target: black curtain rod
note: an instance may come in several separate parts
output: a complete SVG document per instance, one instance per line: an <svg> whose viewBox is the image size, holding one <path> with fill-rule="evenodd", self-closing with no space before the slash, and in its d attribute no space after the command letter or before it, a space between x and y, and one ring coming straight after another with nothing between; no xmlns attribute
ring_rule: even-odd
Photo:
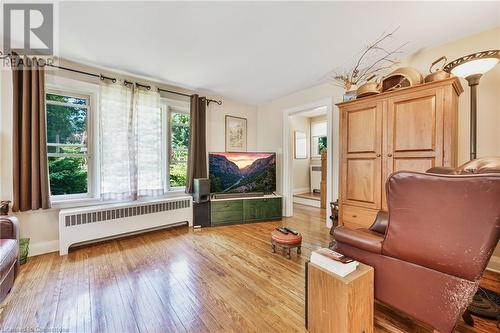
<svg viewBox="0 0 500 333"><path fill-rule="evenodd" d="M96 74L70 68L51 64L47 64L48 66L60 69L77 73L94 77L99 78L101 81L106 79L112 81L114 84L117 80L116 78L108 77L100 74ZM187 97L191 97L192 95L169 90L160 88L158 88L158 92L159 91L170 93ZM222 101L205 98L208 106L211 102L215 103L222 106ZM137 86L145 88L150 91L151 87L152 86L135 83ZM124 80L125 85L133 84L133 82L128 81Z"/></svg>

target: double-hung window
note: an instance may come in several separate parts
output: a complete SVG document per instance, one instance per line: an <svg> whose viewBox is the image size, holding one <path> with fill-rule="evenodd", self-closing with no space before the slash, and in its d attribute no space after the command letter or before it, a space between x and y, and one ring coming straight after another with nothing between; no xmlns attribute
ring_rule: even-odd
<svg viewBox="0 0 500 333"><path fill-rule="evenodd" d="M48 158L50 190L52 197L64 199L91 197L91 186L89 164L90 155L89 134L90 96L77 94L61 91L48 91L46 95L47 148Z"/></svg>
<svg viewBox="0 0 500 333"><path fill-rule="evenodd" d="M190 131L190 115L187 107L180 107L169 105L166 106L168 114L167 118L168 122L168 172L169 177L168 181L170 189L173 189L185 187L187 182L187 165Z"/></svg>

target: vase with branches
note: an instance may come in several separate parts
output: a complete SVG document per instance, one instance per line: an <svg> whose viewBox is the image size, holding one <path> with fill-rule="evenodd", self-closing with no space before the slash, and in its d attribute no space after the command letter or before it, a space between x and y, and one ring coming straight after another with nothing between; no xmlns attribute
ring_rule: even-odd
<svg viewBox="0 0 500 333"><path fill-rule="evenodd" d="M388 48L383 45L392 38L398 29L397 27L396 29L388 33L384 33L372 42L367 45L362 51L360 56L351 69L342 71L332 71L331 77L333 80L334 84L343 88L347 91L352 90L354 86L357 86L362 83L370 81L385 71L400 63L397 56L408 43L404 43L394 48Z"/></svg>

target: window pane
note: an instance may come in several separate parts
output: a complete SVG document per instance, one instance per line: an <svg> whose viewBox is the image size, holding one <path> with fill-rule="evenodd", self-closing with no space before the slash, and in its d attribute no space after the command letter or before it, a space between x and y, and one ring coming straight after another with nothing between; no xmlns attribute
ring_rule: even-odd
<svg viewBox="0 0 500 333"><path fill-rule="evenodd" d="M174 162L187 162L188 152L188 150L182 149L174 149L172 150L171 161Z"/></svg>
<svg viewBox="0 0 500 333"><path fill-rule="evenodd" d="M46 100L49 101L54 101L58 102L74 104L79 105L87 105L87 100L85 99L78 98L53 94L47 94L46 96Z"/></svg>
<svg viewBox="0 0 500 333"><path fill-rule="evenodd" d="M171 126L170 131L171 141L169 166L170 174L170 187L186 186L187 170L187 162L189 143L190 118L189 114L183 113L171 112Z"/></svg>
<svg viewBox="0 0 500 333"><path fill-rule="evenodd" d="M171 163L169 167L170 171L170 187L186 186L187 178L187 163Z"/></svg>
<svg viewBox="0 0 500 333"><path fill-rule="evenodd" d="M49 175L51 195L76 194L87 193L88 173L88 167L86 158L70 157L48 157Z"/></svg>
<svg viewBox="0 0 500 333"><path fill-rule="evenodd" d="M173 112L172 115L172 123L175 124L180 124L189 125L189 122L190 118L189 114L183 113L177 113Z"/></svg>
<svg viewBox="0 0 500 333"><path fill-rule="evenodd" d="M190 117L188 114L171 112L171 141L173 149L188 149L189 139L189 123Z"/></svg>
<svg viewBox="0 0 500 333"><path fill-rule="evenodd" d="M87 109L57 105L46 104L47 116L47 141L50 143L83 144L87 144L87 133L86 129L87 117Z"/></svg>
<svg viewBox="0 0 500 333"><path fill-rule="evenodd" d="M326 136L327 134L327 122L319 122L317 123L312 123L311 126L311 136Z"/></svg>

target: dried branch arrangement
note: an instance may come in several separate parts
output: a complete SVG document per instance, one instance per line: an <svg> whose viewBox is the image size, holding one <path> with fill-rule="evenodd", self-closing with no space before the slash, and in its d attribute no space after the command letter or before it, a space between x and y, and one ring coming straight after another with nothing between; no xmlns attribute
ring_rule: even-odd
<svg viewBox="0 0 500 333"><path fill-rule="evenodd" d="M399 61L396 57L408 43L404 43L393 49L387 49L382 45L393 37L395 33L399 28L397 28L389 33L384 33L374 41L366 46L352 69L340 73L335 71L333 71L332 77L334 84L343 88L347 91L349 91L353 85L357 85L371 80L384 71L399 63Z"/></svg>

